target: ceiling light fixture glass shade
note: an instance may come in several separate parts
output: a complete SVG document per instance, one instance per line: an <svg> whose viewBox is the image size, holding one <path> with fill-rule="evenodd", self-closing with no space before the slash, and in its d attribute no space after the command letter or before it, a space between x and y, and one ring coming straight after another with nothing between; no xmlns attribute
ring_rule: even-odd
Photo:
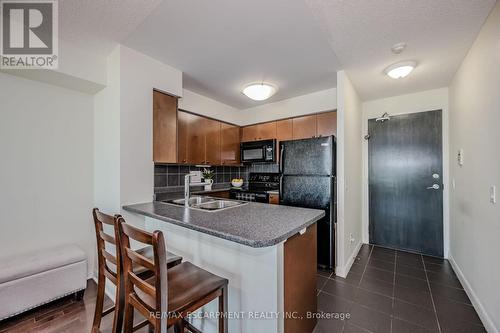
<svg viewBox="0 0 500 333"><path fill-rule="evenodd" d="M385 69L385 73L390 77L394 79L398 79L403 78L407 76L413 71L416 66L416 62L414 61L404 61L406 62L402 62L394 64Z"/></svg>
<svg viewBox="0 0 500 333"><path fill-rule="evenodd" d="M250 84L246 86L245 87L242 91L242 93L248 97L253 100L260 101L265 100L269 98L274 95L277 91L277 89L275 86L265 83L253 83L255 84Z"/></svg>

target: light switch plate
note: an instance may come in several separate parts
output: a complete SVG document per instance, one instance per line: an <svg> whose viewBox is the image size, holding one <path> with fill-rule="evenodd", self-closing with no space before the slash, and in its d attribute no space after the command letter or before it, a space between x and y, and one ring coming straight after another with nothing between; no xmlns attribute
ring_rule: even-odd
<svg viewBox="0 0 500 333"><path fill-rule="evenodd" d="M463 149L459 149L457 153L457 161L460 166L463 166L464 162L464 153Z"/></svg>

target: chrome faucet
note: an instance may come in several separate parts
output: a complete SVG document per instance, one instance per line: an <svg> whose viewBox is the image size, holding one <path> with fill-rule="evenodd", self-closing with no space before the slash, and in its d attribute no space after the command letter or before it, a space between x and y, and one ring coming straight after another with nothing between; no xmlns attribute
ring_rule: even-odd
<svg viewBox="0 0 500 333"><path fill-rule="evenodd" d="M189 207L190 191L190 187L193 186L201 186L206 185L206 183L200 182L192 183L191 180L191 176L195 175L190 173L185 175L184 186L184 203L185 207Z"/></svg>

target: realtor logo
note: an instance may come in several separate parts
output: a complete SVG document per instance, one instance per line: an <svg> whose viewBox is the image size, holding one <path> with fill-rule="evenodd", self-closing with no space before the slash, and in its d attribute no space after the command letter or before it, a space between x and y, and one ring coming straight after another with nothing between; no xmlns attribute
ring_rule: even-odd
<svg viewBox="0 0 500 333"><path fill-rule="evenodd" d="M57 17L58 13L57 0L27 0L23 1L9 0L0 0L1 34L0 67L5 69L10 68L34 69L45 68L55 69L58 65L58 22Z"/></svg>

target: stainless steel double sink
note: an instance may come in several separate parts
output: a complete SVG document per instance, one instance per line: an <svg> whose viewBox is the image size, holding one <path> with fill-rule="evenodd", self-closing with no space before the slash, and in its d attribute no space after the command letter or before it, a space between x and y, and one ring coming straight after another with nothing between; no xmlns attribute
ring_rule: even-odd
<svg viewBox="0 0 500 333"><path fill-rule="evenodd" d="M239 206L247 203L246 202L230 200L227 200L216 198L204 196L195 196L189 198L188 203L189 208L195 208L205 210L212 211ZM162 202L167 203L181 206L185 206L185 199L177 199L173 200L167 200Z"/></svg>

